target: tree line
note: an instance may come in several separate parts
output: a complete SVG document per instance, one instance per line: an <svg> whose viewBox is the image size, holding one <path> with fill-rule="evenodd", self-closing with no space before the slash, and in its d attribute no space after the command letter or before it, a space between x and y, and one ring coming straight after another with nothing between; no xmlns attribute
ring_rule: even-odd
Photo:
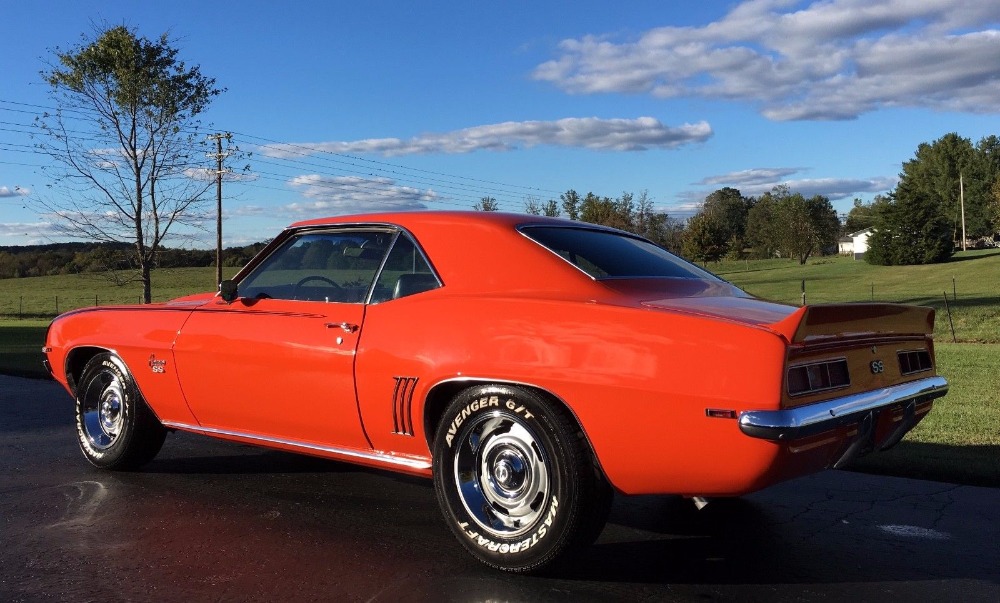
<svg viewBox="0 0 1000 603"><path fill-rule="evenodd" d="M681 253L684 222L655 209L653 200L645 190L636 195L630 192L624 192L616 198L601 196L589 192L583 197L573 188L560 195L559 201L552 199L542 202L533 196L526 199L524 205L524 214L554 217L564 217L574 220L616 228L639 235L677 254ZM499 211L499 205L493 197L483 197L473 208L479 211Z"/></svg>
<svg viewBox="0 0 1000 603"><path fill-rule="evenodd" d="M944 261L964 245L995 245L1000 241L1000 138L991 134L975 144L953 132L933 142L920 144L913 159L903 163L896 189L865 202L857 198L842 225L827 196L806 197L781 185L758 197L745 197L735 188L718 189L706 197L701 209L683 226L681 253L690 260L705 262L726 259L789 257L804 263L811 255L836 251L838 237L871 229L865 261L879 265L925 264Z"/></svg>
<svg viewBox="0 0 1000 603"><path fill-rule="evenodd" d="M866 228L872 228L865 260L877 265L925 264L945 261L958 249L969 245L996 244L1000 230L1000 138L994 135L986 136L974 145L970 139L950 133L930 143L920 143L913 159L903 163L899 181L895 189L886 195L880 195L867 204L856 201L847 218L847 229L852 232Z"/></svg>
<svg viewBox="0 0 1000 603"><path fill-rule="evenodd" d="M121 283L136 280L133 249L128 244L69 242L43 245L0 247L0 279L86 273L105 273L114 281ZM151 268L206 267L215 266L215 250L182 249L161 247L151 259ZM264 247L265 243L255 243L250 245L226 248L224 255L223 265L231 267L242 267L259 251Z"/></svg>

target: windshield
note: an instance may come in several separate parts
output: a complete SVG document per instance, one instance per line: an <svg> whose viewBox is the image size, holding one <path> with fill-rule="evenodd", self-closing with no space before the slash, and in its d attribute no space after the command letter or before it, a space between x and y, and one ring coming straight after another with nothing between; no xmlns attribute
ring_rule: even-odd
<svg viewBox="0 0 1000 603"><path fill-rule="evenodd" d="M677 278L698 279L718 281L717 277L671 254L665 250L645 240L616 232L585 228L552 226L527 226L520 229L523 234L555 253L595 279L620 278Z"/></svg>

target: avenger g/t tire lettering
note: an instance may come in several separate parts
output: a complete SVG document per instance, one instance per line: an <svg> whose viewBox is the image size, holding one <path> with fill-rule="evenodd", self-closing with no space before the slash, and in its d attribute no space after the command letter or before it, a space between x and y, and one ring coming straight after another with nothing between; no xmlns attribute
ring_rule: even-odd
<svg viewBox="0 0 1000 603"><path fill-rule="evenodd" d="M447 524L466 548L484 564L510 572L531 572L541 570L572 550L588 544L599 534L607 515L612 493L596 468L591 450L575 421L556 403L528 389L502 385L472 387L456 396L446 410L435 436L433 469L436 494Z"/></svg>
<svg viewBox="0 0 1000 603"><path fill-rule="evenodd" d="M78 440L82 452L90 463L102 469L127 470L137 468L152 460L162 447L166 434L166 430L145 403L125 365L115 354L101 352L89 360L81 373L76 390L76 423Z"/></svg>

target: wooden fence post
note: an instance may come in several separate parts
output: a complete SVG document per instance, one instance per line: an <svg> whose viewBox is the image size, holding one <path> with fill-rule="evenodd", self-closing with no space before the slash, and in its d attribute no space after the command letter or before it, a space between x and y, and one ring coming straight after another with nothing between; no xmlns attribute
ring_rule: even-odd
<svg viewBox="0 0 1000 603"><path fill-rule="evenodd" d="M953 343L957 343L954 326L946 292L943 293L947 314L948 314L949 322L953 339Z"/></svg>

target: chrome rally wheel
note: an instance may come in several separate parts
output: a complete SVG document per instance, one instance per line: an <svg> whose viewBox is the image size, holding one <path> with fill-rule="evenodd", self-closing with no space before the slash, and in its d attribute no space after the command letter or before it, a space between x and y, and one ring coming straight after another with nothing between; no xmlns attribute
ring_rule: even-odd
<svg viewBox="0 0 1000 603"><path fill-rule="evenodd" d="M124 407L126 397L118 372L103 370L87 384L87 389L80 398L84 434L93 448L102 451L111 447L121 432L125 417Z"/></svg>
<svg viewBox="0 0 1000 603"><path fill-rule="evenodd" d="M454 477L464 507L480 528L496 536L515 537L524 533L538 520L549 492L549 472L547 454L530 430L514 416L500 411L480 416L469 427L456 452L454 459Z"/></svg>
<svg viewBox="0 0 1000 603"><path fill-rule="evenodd" d="M143 400L124 362L117 356L106 351L95 355L87 362L76 380L76 422L78 441L82 452L90 463L103 469L134 469L152 460L161 448L167 432Z"/></svg>
<svg viewBox="0 0 1000 603"><path fill-rule="evenodd" d="M611 492L601 476L582 431L565 408L552 399L527 388L503 385L474 386L458 394L446 409L436 429L433 448L434 487L446 522L468 551L482 563L510 572L536 572L552 565L580 545L589 544L603 525L611 500Z"/></svg>

